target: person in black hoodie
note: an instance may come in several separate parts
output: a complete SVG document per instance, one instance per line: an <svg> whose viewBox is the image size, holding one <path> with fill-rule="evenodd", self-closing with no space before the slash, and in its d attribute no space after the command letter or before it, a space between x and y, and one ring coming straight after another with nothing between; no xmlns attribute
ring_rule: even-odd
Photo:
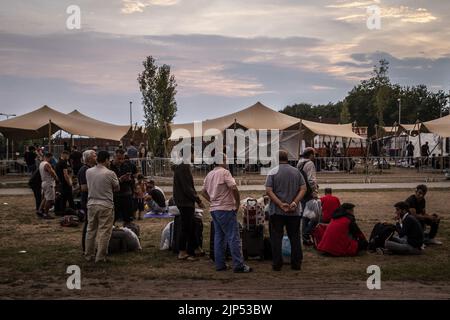
<svg viewBox="0 0 450 320"><path fill-rule="evenodd" d="M394 205L396 212L396 218L398 219L397 228L398 236L394 236L385 242L385 247L389 253L400 254L421 254L421 249L424 242L424 236L422 226L415 216L409 212L409 205L405 202L399 202Z"/></svg>
<svg viewBox="0 0 450 320"><path fill-rule="evenodd" d="M195 189L190 164L186 163L182 163L173 166L174 175L173 182L173 198L176 205L180 212L181 222L181 227L178 259L191 261L195 260L197 245L197 241L195 237L195 204L197 203L200 208L205 208Z"/></svg>

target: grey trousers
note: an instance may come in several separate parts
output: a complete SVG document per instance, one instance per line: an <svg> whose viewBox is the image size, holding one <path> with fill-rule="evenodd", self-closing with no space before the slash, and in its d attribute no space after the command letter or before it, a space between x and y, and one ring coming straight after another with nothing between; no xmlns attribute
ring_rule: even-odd
<svg viewBox="0 0 450 320"><path fill-rule="evenodd" d="M393 236L391 239L385 242L385 248L389 250L393 253L399 254L410 255L416 255L421 254L421 250L413 247L407 243L407 237L405 237L401 238L397 236Z"/></svg>

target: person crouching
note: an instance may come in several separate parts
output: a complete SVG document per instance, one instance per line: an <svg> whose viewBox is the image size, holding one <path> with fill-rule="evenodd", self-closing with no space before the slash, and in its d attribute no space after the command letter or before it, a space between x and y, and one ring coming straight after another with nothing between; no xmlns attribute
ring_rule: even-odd
<svg viewBox="0 0 450 320"><path fill-rule="evenodd" d="M334 256L355 256L367 249L368 242L358 226L355 219L354 210L355 205L350 203L345 203L333 214L332 219L325 232L322 239L319 244L317 249L322 252Z"/></svg>

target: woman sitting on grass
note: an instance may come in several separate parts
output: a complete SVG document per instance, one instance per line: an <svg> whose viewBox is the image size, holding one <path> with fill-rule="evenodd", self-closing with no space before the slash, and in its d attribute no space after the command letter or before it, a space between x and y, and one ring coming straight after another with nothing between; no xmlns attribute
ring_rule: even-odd
<svg viewBox="0 0 450 320"><path fill-rule="evenodd" d="M368 245L366 238L358 226L354 214L354 205L350 203L345 203L333 213L332 219L325 232L317 248L321 252L335 256L356 256L360 252L366 250Z"/></svg>

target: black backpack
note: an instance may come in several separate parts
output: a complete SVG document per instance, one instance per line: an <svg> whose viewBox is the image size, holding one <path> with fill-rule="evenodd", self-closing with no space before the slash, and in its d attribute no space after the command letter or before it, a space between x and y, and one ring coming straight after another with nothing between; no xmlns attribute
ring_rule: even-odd
<svg viewBox="0 0 450 320"><path fill-rule="evenodd" d="M372 231L370 236L368 248L370 251L374 251L378 248L384 248L385 244L385 241L390 239L393 235L396 230L396 229L395 225L386 223L377 223L374 227Z"/></svg>
<svg viewBox="0 0 450 320"><path fill-rule="evenodd" d="M308 179L307 175L303 169L305 164L312 160L310 160L308 161L302 162L298 168L298 169L302 175L306 184L307 190L303 198L303 200L307 201L311 199L312 199L313 190L308 180Z"/></svg>

